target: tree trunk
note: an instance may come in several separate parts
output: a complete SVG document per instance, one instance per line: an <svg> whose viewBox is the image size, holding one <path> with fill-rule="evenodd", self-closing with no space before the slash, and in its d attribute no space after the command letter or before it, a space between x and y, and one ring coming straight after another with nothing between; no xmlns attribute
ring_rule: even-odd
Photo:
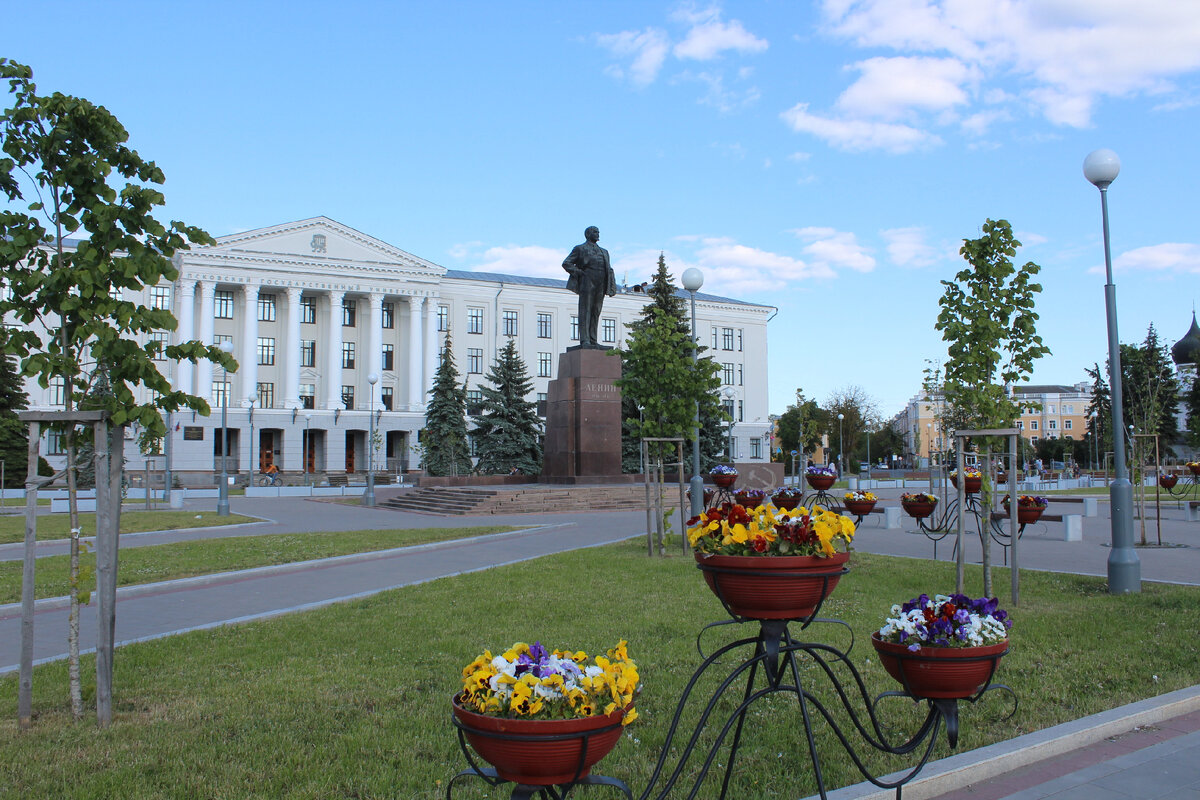
<svg viewBox="0 0 1200 800"><path fill-rule="evenodd" d="M75 458L76 458L75 431L73 427L67 434L67 481L69 510L70 532L69 598L68 653L69 692L72 715L77 721L83 717L79 663L79 587L80 565L80 535Z"/></svg>

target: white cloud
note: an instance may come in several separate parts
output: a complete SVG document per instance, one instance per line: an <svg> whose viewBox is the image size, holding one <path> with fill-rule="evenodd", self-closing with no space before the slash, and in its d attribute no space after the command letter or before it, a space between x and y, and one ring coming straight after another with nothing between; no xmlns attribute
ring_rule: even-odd
<svg viewBox="0 0 1200 800"><path fill-rule="evenodd" d="M661 69L669 51L669 40L665 32L654 28L648 28L643 31L625 31L615 34L599 34L596 38L599 44L610 51L613 55L628 62L628 66L610 65L606 71L619 79L627 76L635 85L646 86L653 82Z"/></svg>
<svg viewBox="0 0 1200 800"><path fill-rule="evenodd" d="M852 151L879 149L895 153L907 153L916 149L942 144L942 139L936 135L909 125L847 118L825 117L808 113L808 104L800 103L780 115L797 132L809 133L839 148Z"/></svg>
<svg viewBox="0 0 1200 800"><path fill-rule="evenodd" d="M804 254L810 257L812 266L817 269L827 269L846 268L861 272L869 272L874 269L876 262L869 249L857 242L855 234L824 227L807 227L794 231L798 238L809 243L803 249Z"/></svg>
<svg viewBox="0 0 1200 800"><path fill-rule="evenodd" d="M892 120L906 117L911 110L928 111L939 111L967 104L969 97L962 84L977 80L976 70L955 59L916 57L876 57L858 63L853 67L861 72L861 77L838 97L837 107L846 114L862 118L875 117Z"/></svg>
<svg viewBox="0 0 1200 800"><path fill-rule="evenodd" d="M1123 253L1114 259L1114 268L1128 271L1159 272L1167 271L1181 273L1200 273L1200 245L1189 243L1164 243L1134 249Z"/></svg>
<svg viewBox="0 0 1200 800"><path fill-rule="evenodd" d="M717 72L710 72L706 71L693 75L685 73L684 78L693 78L707 86L709 91L698 100L701 104L713 106L723 113L727 113L751 105L757 101L761 94L757 87L752 86L741 89L729 88L725 86L723 73Z"/></svg>
<svg viewBox="0 0 1200 800"><path fill-rule="evenodd" d="M539 246L528 246L509 245L487 248L482 257L483 261L470 269L471 271L488 272L536 277L552 278L565 280L567 276L562 267L562 262L566 254L560 250Z"/></svg>
<svg viewBox="0 0 1200 800"><path fill-rule="evenodd" d="M691 24L685 38L673 48L675 58L705 61L714 59L726 50L752 54L768 49L768 42L749 33L739 21L721 22L719 9L713 7L699 12L684 11L676 14L676 18L683 19Z"/></svg>
<svg viewBox="0 0 1200 800"><path fill-rule="evenodd" d="M941 254L938 249L927 243L925 229L920 227L905 227L880 231L881 235L887 243L886 247L889 257L894 264L904 267L920 267L929 266L939 261Z"/></svg>

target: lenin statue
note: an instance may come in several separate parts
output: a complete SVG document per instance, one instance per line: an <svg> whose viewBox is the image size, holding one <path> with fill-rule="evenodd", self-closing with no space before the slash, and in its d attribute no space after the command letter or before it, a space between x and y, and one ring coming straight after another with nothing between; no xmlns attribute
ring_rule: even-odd
<svg viewBox="0 0 1200 800"><path fill-rule="evenodd" d="M585 242L574 247L563 263L563 267L570 275L566 288L579 296L578 308L580 348L599 348L597 332L604 296L614 296L616 292L615 276L611 265L608 251L598 245L599 229L593 225L585 230Z"/></svg>

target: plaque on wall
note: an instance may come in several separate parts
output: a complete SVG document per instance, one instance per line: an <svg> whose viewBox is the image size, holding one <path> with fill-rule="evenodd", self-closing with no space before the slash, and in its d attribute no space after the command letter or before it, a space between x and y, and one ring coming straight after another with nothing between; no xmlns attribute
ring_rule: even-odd
<svg viewBox="0 0 1200 800"><path fill-rule="evenodd" d="M204 440L204 428L199 426L185 426L183 430L183 440Z"/></svg>

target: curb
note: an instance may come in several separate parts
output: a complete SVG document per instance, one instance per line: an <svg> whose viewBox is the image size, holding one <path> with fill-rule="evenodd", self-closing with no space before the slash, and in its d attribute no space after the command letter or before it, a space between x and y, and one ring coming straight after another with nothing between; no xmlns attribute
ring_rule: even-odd
<svg viewBox="0 0 1200 800"><path fill-rule="evenodd" d="M1200 710L1200 684L1021 736L931 762L920 777L903 787L904 800L929 800L1062 754L1080 750L1117 734ZM828 800L893 800L896 796L895 790L883 790L868 781L826 793ZM900 779L904 771L881 777L883 781ZM816 800L816 794L803 800Z"/></svg>

